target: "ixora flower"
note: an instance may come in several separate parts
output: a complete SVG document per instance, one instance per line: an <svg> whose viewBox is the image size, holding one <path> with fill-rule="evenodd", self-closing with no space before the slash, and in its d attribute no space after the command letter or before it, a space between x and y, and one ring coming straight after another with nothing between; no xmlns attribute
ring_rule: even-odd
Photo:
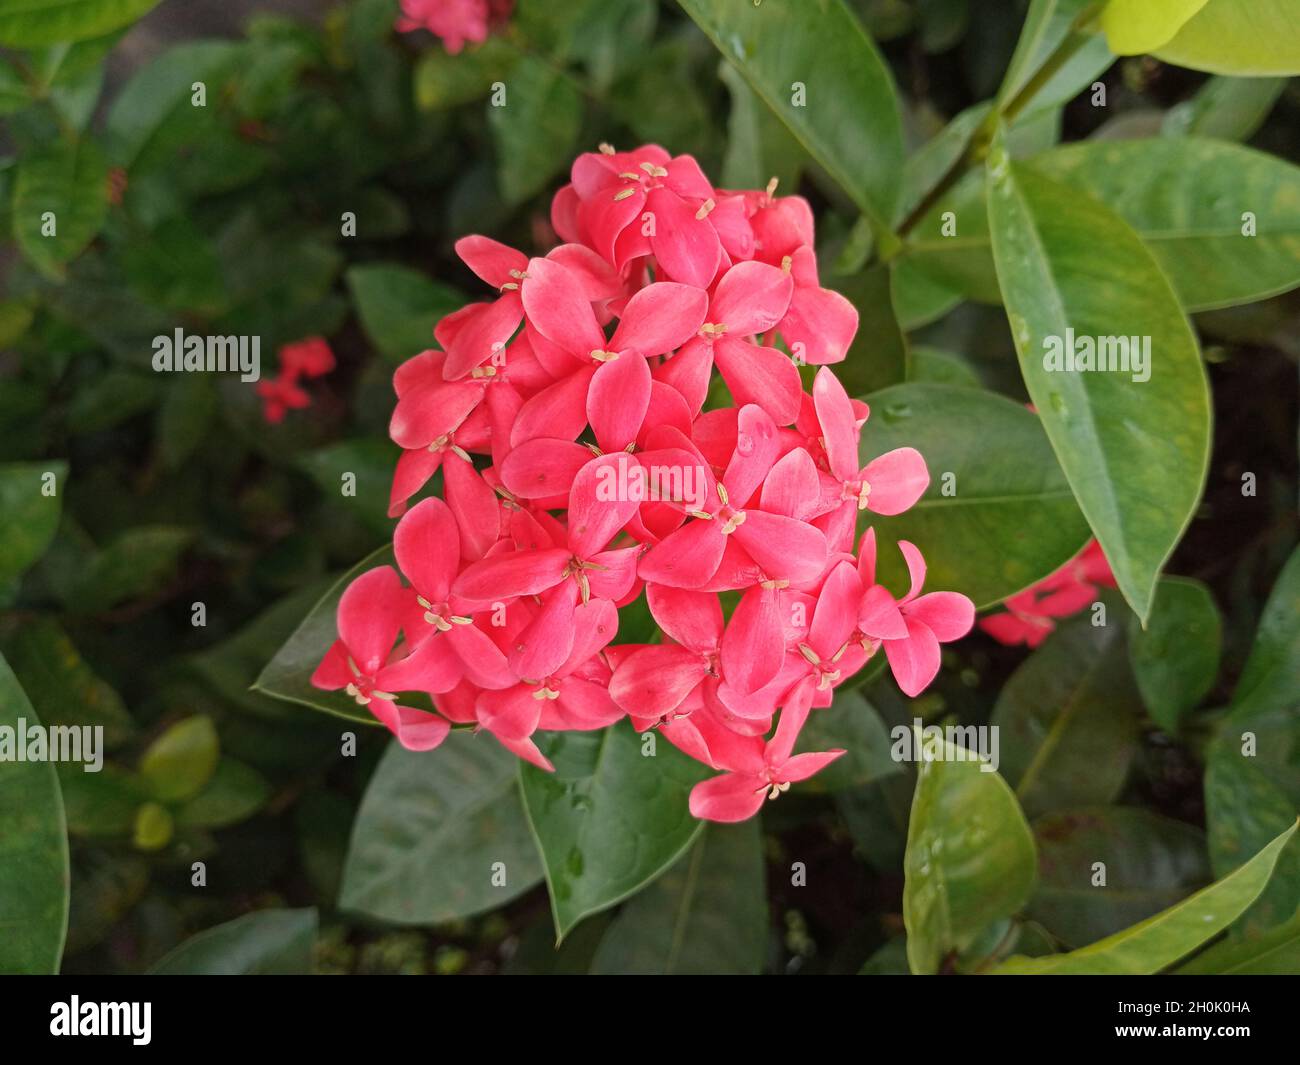
<svg viewBox="0 0 1300 1065"><path fill-rule="evenodd" d="M875 581L875 530L853 545L864 514L896 515L914 505L930 482L923 457L911 447L860 457L859 431L871 412L849 397L827 364L844 358L858 326L852 305L819 285L808 204L766 191L718 191L691 158L648 147L583 154L552 206L554 224L564 243L536 257L476 235L457 242L457 254L497 294L446 316L432 332L440 349L418 353L397 369L390 435L402 448L391 496L396 566L372 569L348 585L338 608L339 637L312 678L319 687L346 691L412 749L435 748L456 725L481 729L521 758L550 771L538 734L615 727L659 730L665 739L718 774L695 786L689 803L695 817L741 821L845 752L795 752L803 726L881 649L902 690L915 696L936 676L940 644L966 635L975 617L971 601L953 592L920 593L926 566L916 546L900 541L912 585L900 599ZM619 642L620 614L643 596L661 635L651 643ZM442 492L409 505L440 469ZM811 392L803 390L800 363L820 364Z"/></svg>
<svg viewBox="0 0 1300 1065"><path fill-rule="evenodd" d="M1042 643L1055 628L1057 620L1080 612L1096 601L1102 587L1117 587L1114 576L1098 542L1094 539L1074 558L1048 577L1005 601L1006 611L990 615L980 620L978 627L999 642L1009 646L1024 644L1032 649Z"/></svg>
<svg viewBox="0 0 1300 1065"><path fill-rule="evenodd" d="M481 43L486 40L490 29L508 18L513 7L513 0L401 0L401 13L395 27L402 32L428 30L443 41L444 47L449 54L458 54L467 43Z"/></svg>

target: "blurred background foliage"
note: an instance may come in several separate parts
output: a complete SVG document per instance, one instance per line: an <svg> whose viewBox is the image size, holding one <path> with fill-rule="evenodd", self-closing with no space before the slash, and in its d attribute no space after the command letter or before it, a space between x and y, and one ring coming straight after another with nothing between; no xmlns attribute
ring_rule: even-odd
<svg viewBox="0 0 1300 1065"><path fill-rule="evenodd" d="M854 277L870 246L851 201L806 154L676 5L649 0L520 1L508 25L483 45L452 57L429 35L395 33L396 0L314 3L165 0L132 25L68 44L56 38L5 49L0 65L0 226L5 284L0 316L0 649L43 722L104 725L110 767L100 775L59 768L71 845L71 910L63 972L134 972L148 969L191 933L240 917L243 931L300 956L319 911L318 971L432 973L617 969L636 953L635 933L683 891L673 870L617 915L587 919L556 954L545 890L536 884L495 912L404 929L336 907L350 831L388 735L360 727L355 758L340 751L340 721L249 688L336 576L388 540L387 489L397 451L386 437L393 367L430 343L430 324L478 289L451 249L458 236L480 232L525 249L549 243L549 200L577 151L654 141L696 157L721 186L798 189L816 206L823 261ZM1298 301L1286 296L1197 316L1214 389L1216 430L1208 492L1169 570L1201 582L1222 614L1222 661L1170 710L1166 691L1097 691L1080 668L1128 649L1069 626L1032 658L975 634L951 651L937 687L913 704L882 684L866 693L886 726L913 719L982 723L1035 701L1049 678L1067 676L1112 726L1119 776L1089 818L1070 820L1050 794L1025 803L1039 841L1042 891L1025 917L948 965L960 967L1036 937L1078 947L1184 897L1235 863L1206 849L1205 767L1212 728L1236 689L1268 594L1296 540ZM704 903L728 905L727 863L762 862L768 891L735 904L756 914L749 953L766 971L900 971L904 842L914 774L879 758L830 794L798 789L766 811L761 838L720 833L701 859ZM1036 148L1068 140L1204 133L1300 161L1300 89L1282 78L1232 82L1137 56L1108 65L1105 108L1080 94L1021 131ZM962 0L855 0L851 5L886 57L900 90L908 150L927 144L953 116L995 94L1018 41L1027 3ZM1004 313L919 270L895 293L914 378L989 389L1026 402ZM253 388L227 375L153 373L151 339L180 327L190 334L260 335L264 378L280 345L314 334L330 338L339 367L310 385L312 405L268 426ZM1122 915L1050 888L1079 857L1082 831L1120 840L1137 901ZM859 292L864 383L892 344L866 282ZM71 205L54 242L41 237L23 206L54 194ZM1161 644L1132 652L1161 662L1187 637L1181 612ZM32 478L56 470L61 507L33 502ZM521 106L489 108L490 85L508 75ZM1294 778L1259 786L1294 814ZM1276 911L1300 892L1294 859ZM805 863L807 886L791 885L791 862ZM206 888L192 887L193 862L206 863ZM1298 575L1277 611L1294 610ZM355 496L339 491L343 474L356 474ZM1240 492L1244 472L1258 480L1254 497ZM1254 796L1254 781L1216 780ZM204 82L206 106L193 106L193 83Z"/></svg>

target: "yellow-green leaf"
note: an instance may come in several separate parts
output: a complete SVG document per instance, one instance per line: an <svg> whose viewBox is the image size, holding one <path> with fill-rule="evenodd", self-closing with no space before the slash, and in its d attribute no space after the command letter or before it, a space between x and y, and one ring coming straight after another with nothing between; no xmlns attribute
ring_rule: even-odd
<svg viewBox="0 0 1300 1065"><path fill-rule="evenodd" d="M1295 823L1237 870L1182 902L1134 926L1071 953L1038 958L1013 957L990 972L997 974L1053 975L1150 975L1168 967L1230 925L1264 891L1282 850L1298 827Z"/></svg>
<svg viewBox="0 0 1300 1065"><path fill-rule="evenodd" d="M1206 4L1206 0L1110 0L1101 16L1101 25L1106 34L1110 49L1118 55L1135 55L1151 52L1170 41L1182 26Z"/></svg>

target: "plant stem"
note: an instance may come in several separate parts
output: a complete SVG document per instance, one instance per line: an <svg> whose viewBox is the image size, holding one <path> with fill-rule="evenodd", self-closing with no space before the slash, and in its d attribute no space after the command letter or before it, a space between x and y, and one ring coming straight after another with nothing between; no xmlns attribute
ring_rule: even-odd
<svg viewBox="0 0 1300 1065"><path fill-rule="evenodd" d="M962 154L901 222L895 231L898 238L904 238L964 176L969 170L983 162L998 126L1015 120L1060 70L1077 55L1090 38L1083 30L1101 9L1102 4L1095 3L1082 12L1071 28L1070 32L1035 73L1008 102L993 107L985 120L972 136L969 144ZM902 248L901 241L889 256L881 255L882 261L892 257Z"/></svg>

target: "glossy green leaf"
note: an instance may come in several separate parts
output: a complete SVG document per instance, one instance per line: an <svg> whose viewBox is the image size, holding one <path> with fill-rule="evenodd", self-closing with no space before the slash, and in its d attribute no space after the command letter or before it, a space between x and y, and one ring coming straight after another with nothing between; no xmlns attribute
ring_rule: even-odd
<svg viewBox="0 0 1300 1065"><path fill-rule="evenodd" d="M1074 809L1046 815L1033 823L1039 862L1039 886L1026 912L1068 946L1079 946L1096 941L1152 915L1188 896L1211 879L1204 834L1190 826L1144 809L1115 806ZM1095 863L1105 864L1099 872Z"/></svg>
<svg viewBox="0 0 1300 1065"><path fill-rule="evenodd" d="M634 894L676 862L702 830L703 823L690 816L687 799L692 786L711 773L653 733L640 736L624 721L598 732L551 733L538 744L557 769L553 774L521 762L520 766L525 809L541 852L558 940L562 940L579 921Z"/></svg>
<svg viewBox="0 0 1300 1065"><path fill-rule="evenodd" d="M518 792L516 758L490 737L456 730L437 750L413 753L392 742L371 779L353 827L339 902L341 908L400 924L438 924L500 907L541 881L542 871Z"/></svg>
<svg viewBox="0 0 1300 1065"><path fill-rule="evenodd" d="M1128 662L1125 628L1118 604L1111 603L1106 625L1092 625L1092 610L1062 625L1013 673L1001 691L990 722L999 729L1001 769L1030 816L1050 811L1113 802L1123 785L1136 747L1141 703Z"/></svg>
<svg viewBox="0 0 1300 1065"><path fill-rule="evenodd" d="M13 47L27 48L99 37L132 23L154 7L160 0L0 0L0 44Z"/></svg>
<svg viewBox="0 0 1300 1065"><path fill-rule="evenodd" d="M1206 5L1207 0L1109 0L1101 14L1101 25L1107 37L1110 49L1118 55L1135 55L1151 52L1170 41L1187 21Z"/></svg>
<svg viewBox="0 0 1300 1065"><path fill-rule="evenodd" d="M595 974L693 975L750 975L760 973L766 953L768 930L766 882L758 818L739 825L708 825L685 856L646 889L632 898L613 921L595 953L591 971Z"/></svg>
<svg viewBox="0 0 1300 1065"><path fill-rule="evenodd" d="M311 973L318 925L317 911L313 909L294 910L265 910L251 913L198 933L179 945L149 970L153 975L302 975Z"/></svg>
<svg viewBox="0 0 1300 1065"><path fill-rule="evenodd" d="M61 461L0 464L0 586L13 581L39 559L49 545L58 527L68 464Z"/></svg>
<svg viewBox="0 0 1300 1065"><path fill-rule="evenodd" d="M222 757L205 786L196 794L176 807L173 812L177 825L186 828L222 828L244 821L263 807L271 796L271 786L263 776L249 766L235 759Z"/></svg>
<svg viewBox="0 0 1300 1065"><path fill-rule="evenodd" d="M579 90L568 74L530 55L520 60L504 80L505 99L502 104L493 99L488 106L488 124L496 148L498 184L502 199L509 205L519 204L545 189L554 177L567 169L576 145L583 119L583 102Z"/></svg>
<svg viewBox="0 0 1300 1065"><path fill-rule="evenodd" d="M192 716L184 719L171 726L152 742L141 757L139 768L141 777L153 796L161 801L170 802L191 798L200 792L212 776L219 758L219 745L215 727L211 719L205 716Z"/></svg>
<svg viewBox="0 0 1300 1065"><path fill-rule="evenodd" d="M935 974L949 954L967 949L988 925L1019 910L1032 896L1036 874L1035 846L1030 829L1008 784L995 772L987 771L987 764L945 742L942 760L920 761L907 838L903 908L909 965L914 974Z"/></svg>
<svg viewBox="0 0 1300 1065"><path fill-rule="evenodd" d="M1197 706L1213 686L1217 676L1222 642L1222 620L1209 589L1199 582L1183 578L1163 578L1158 585L1150 620L1145 630L1133 625L1130 631L1130 656L1136 680L1144 702L1154 721L1167 732L1175 732L1182 717Z"/></svg>
<svg viewBox="0 0 1300 1065"><path fill-rule="evenodd" d="M1252 0L1248 4L1236 0L1208 0L1202 10L1185 24L1169 42L1156 50L1156 55L1164 61L1194 69L1235 76L1291 75L1300 74L1300 0Z"/></svg>
<svg viewBox="0 0 1300 1065"><path fill-rule="evenodd" d="M1026 384L1078 502L1102 546L1124 596L1143 620L1148 616L1160 570L1178 542L1199 501L1208 465L1210 414L1208 388L1196 338L1165 275L1132 228L1102 204L1013 161L1000 148L990 157L988 195L994 258ZM1149 338L1148 380L1138 373L1057 370L1051 367L1051 340L1061 347L1071 338Z"/></svg>
<svg viewBox="0 0 1300 1065"><path fill-rule="evenodd" d="M1294 976L1300 969L1300 910L1291 920L1255 938L1247 940L1227 939L1209 948L1176 970L1176 975L1279 975Z"/></svg>
<svg viewBox="0 0 1300 1065"><path fill-rule="evenodd" d="M1187 311L1204 311L1258 300L1300 286L1300 169L1285 161L1251 149L1199 136L1082 141L1032 156L1027 162L1038 172L1097 198L1127 222L1156 259ZM981 302L1001 302L992 267L982 173L972 172L919 222L899 264ZM956 236L943 236L943 218L950 212L955 218Z"/></svg>
<svg viewBox="0 0 1300 1065"><path fill-rule="evenodd" d="M367 337L390 362L397 363L434 346L433 329L440 319L463 304L464 298L450 287L431 280L419 271L395 264L367 264L351 267L346 274L346 280Z"/></svg>
<svg viewBox="0 0 1300 1065"><path fill-rule="evenodd" d="M343 592L355 577L374 567L393 564L392 547L383 547L372 553L337 580L316 604L261 672L253 686L254 690L273 697L324 711L357 723L379 726L379 722L366 709L342 692L320 690L311 685L310 677L337 636L336 610Z"/></svg>
<svg viewBox="0 0 1300 1065"><path fill-rule="evenodd" d="M788 129L755 93L737 69L725 61L720 63L719 77L727 86L731 100L727 129L727 144L721 171L722 186L729 188L763 188L775 176L782 191L796 190L806 156L801 146Z"/></svg>
<svg viewBox="0 0 1300 1065"><path fill-rule="evenodd" d="M83 140L74 144L58 141L20 157L13 184L12 213L14 235L26 258L45 275L57 280L62 278L65 264L82 252L99 231L107 215L107 165L101 152L92 140Z"/></svg>
<svg viewBox="0 0 1300 1065"><path fill-rule="evenodd" d="M1300 285L1300 168L1273 156L1238 145L1196 137L1090 142L1066 146L1034 158L1033 165L1049 176L1095 196L1132 226L1155 256L1187 309L1198 311L1260 300ZM1253 236L1248 220L1254 218Z"/></svg>
<svg viewBox="0 0 1300 1065"><path fill-rule="evenodd" d="M1281 850L1297 830L1294 823L1246 863L1232 873L1180 903L1128 929L1073 952L1041 958L1014 957L992 971L998 974L1058 975L1150 975L1168 967L1230 925L1263 890L1271 876Z"/></svg>
<svg viewBox="0 0 1300 1065"><path fill-rule="evenodd" d="M15 749L20 728L40 727L40 721L6 661L0 655L0 743L12 748L0 761L0 926L6 930L0 937L0 974L50 974L58 971L68 925L70 871L64 807L54 764L48 761L17 761Z"/></svg>
<svg viewBox="0 0 1300 1065"><path fill-rule="evenodd" d="M960 591L981 607L992 605L1049 575L1076 554L1088 539L1088 529L1037 417L1018 403L993 393L950 385L909 383L865 396L872 412L862 430L860 447L863 463L896 447L913 446L924 456L932 479L922 499L904 514L888 518L870 515L879 540L880 578L900 595L906 588L902 560L892 543L902 538L920 546L927 560L927 588Z"/></svg>
<svg viewBox="0 0 1300 1065"><path fill-rule="evenodd" d="M750 0L682 0L682 6L728 60L743 74L753 89L790 129L808 151L872 221L877 232L887 229L898 194L903 157L901 122L891 74L869 37L841 0L769 0L757 6Z"/></svg>

